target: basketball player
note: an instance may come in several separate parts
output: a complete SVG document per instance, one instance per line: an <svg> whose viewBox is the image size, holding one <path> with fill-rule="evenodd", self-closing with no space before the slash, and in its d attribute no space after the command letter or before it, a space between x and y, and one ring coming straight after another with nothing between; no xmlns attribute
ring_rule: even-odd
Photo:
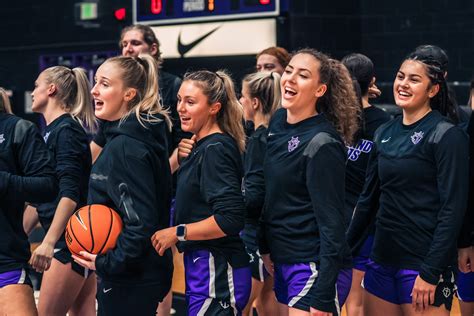
<svg viewBox="0 0 474 316"><path fill-rule="evenodd" d="M275 291L281 314L298 315L338 315L350 288L350 264L349 249L345 239L344 204L344 179L346 156L345 142L350 144L357 129L357 118L360 110L349 73L342 64L313 49L303 49L294 54L281 79L282 108L274 114L268 128L267 148L264 166L265 188L266 192L261 227L263 232L259 248L268 271L272 271L275 279ZM345 282L336 283L340 271L344 271Z"/></svg>
<svg viewBox="0 0 474 316"><path fill-rule="evenodd" d="M57 185L52 158L45 144L33 123L19 118L11 114L11 108L6 91L0 88L0 241L0 315L37 315L32 285L26 269L30 258L30 246L23 228L23 213L25 202L39 203L53 201L57 194Z"/></svg>
<svg viewBox="0 0 474 316"><path fill-rule="evenodd" d="M102 204L118 211L123 221L123 229L113 250L101 255L96 255L80 252L85 259L74 256L75 260L85 267L96 271L101 280L97 289L98 311L99 315L155 315L158 303L163 299L170 289L173 270L171 252L167 251L160 257L153 249L150 240L153 232L169 226L169 208L171 189L171 175L168 157L166 132L172 127L166 112L160 105L157 76L158 68L156 61L149 54L141 57L116 57L108 59L99 68L96 74L96 82L91 92L95 103L95 114L99 119L106 120L109 125L105 131L107 139L106 145L92 168L89 186L88 204Z"/></svg>
<svg viewBox="0 0 474 316"><path fill-rule="evenodd" d="M240 102L243 106L244 120L254 122L255 130L252 136L248 138L244 155L244 185L243 190L247 213L245 225L241 235L250 257L250 263L252 271L252 289L249 301L243 313L246 316L253 315L252 306L255 300L256 309L259 315L275 315L277 311L276 299L273 290L273 277L269 275L264 266L258 248L257 234L258 222L261 215L265 193L263 170L263 163L265 155L268 122L273 114L280 106L281 99L280 84L280 75L276 72L268 72L264 71L247 75L243 80Z"/></svg>
<svg viewBox="0 0 474 316"><path fill-rule="evenodd" d="M270 72L276 72L281 75L282 75L286 66L290 60L290 55L287 50L281 47L270 47L263 50L257 54L256 59L256 71L259 72L263 71Z"/></svg>
<svg viewBox="0 0 474 316"><path fill-rule="evenodd" d="M87 200L87 190L91 165L91 157L88 138L85 129L92 128L96 126L90 93L90 86L85 71L80 68L71 69L61 66L47 68L40 74L35 82L35 88L32 94L32 110L43 115L47 125L43 138L55 160L56 174L59 181L59 194L54 202L36 205L37 214L42 225L46 232L44 239L32 254L30 261L31 266L38 272L44 272L41 284L39 303L38 309L39 315L64 315L69 312L69 315L95 315L96 276L74 262L64 240L64 231L68 220L75 210L85 205ZM24 219L31 224L32 220Z"/></svg>
<svg viewBox="0 0 474 316"><path fill-rule="evenodd" d="M184 253L184 261L186 281L186 295L188 306L188 315L239 315L248 301L251 285L251 273L249 265L249 259L238 233L244 228L245 214L245 206L241 192L242 170L241 154L244 149L245 138L242 123L242 109L236 98L231 78L224 72L197 71L186 75L178 94L178 110L183 130L194 134L196 144L189 156L182 161L179 168L176 201L176 222L177 226L158 231L153 235L152 242L157 252L162 255L165 250L177 243L178 250Z"/></svg>
<svg viewBox="0 0 474 316"><path fill-rule="evenodd" d="M454 269L456 248L456 238L459 232L467 201L468 169L468 136L454 124L459 121L457 109L449 100L445 77L440 63L432 56L414 51L404 60L395 78L393 91L396 104L402 108L403 115L381 126L374 135L374 146L364 190L358 202L348 235L351 246L366 235L366 224L377 213L374 243L364 280L365 295L364 306L366 315L380 315L381 310L386 315L449 315L454 289Z"/></svg>

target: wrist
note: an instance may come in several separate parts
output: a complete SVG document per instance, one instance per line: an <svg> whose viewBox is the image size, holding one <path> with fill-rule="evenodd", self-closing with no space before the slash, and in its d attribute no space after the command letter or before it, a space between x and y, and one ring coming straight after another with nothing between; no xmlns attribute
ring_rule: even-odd
<svg viewBox="0 0 474 316"><path fill-rule="evenodd" d="M177 226L176 227L176 237L178 241L186 241L187 233L187 228L185 224L181 224Z"/></svg>

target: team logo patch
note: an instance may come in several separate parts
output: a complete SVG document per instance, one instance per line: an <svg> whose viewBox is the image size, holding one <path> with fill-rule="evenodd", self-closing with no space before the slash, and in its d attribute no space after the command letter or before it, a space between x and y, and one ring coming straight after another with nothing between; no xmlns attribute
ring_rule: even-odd
<svg viewBox="0 0 474 316"><path fill-rule="evenodd" d="M444 287L442 291L442 292L446 299L447 298L450 296L451 292L451 291L448 287Z"/></svg>
<svg viewBox="0 0 474 316"><path fill-rule="evenodd" d="M414 145L418 144L423 138L424 134L423 130L418 132L413 132L415 133L411 136L411 140Z"/></svg>
<svg viewBox="0 0 474 316"><path fill-rule="evenodd" d="M290 141L288 141L288 152L291 152L295 150L298 146L300 142L298 137L292 137Z"/></svg>
<svg viewBox="0 0 474 316"><path fill-rule="evenodd" d="M223 309L226 309L230 307L230 304L226 302L222 301L219 301L220 304Z"/></svg>
<svg viewBox="0 0 474 316"><path fill-rule="evenodd" d="M47 142L48 138L49 138L50 132L48 132L43 136L44 142Z"/></svg>
<svg viewBox="0 0 474 316"><path fill-rule="evenodd" d="M5 141L4 134L0 134L0 144L4 142Z"/></svg>

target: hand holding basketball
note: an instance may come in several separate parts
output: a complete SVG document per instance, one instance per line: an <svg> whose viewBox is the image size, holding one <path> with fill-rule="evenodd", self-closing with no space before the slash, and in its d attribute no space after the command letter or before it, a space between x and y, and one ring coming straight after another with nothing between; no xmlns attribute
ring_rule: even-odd
<svg viewBox="0 0 474 316"><path fill-rule="evenodd" d="M120 216L113 210L107 206L96 204L85 206L75 212L70 218L66 227L65 237L67 245L72 254L76 255L76 257L81 257L81 252L84 251L91 254L104 254L109 250L114 248L123 225Z"/></svg>

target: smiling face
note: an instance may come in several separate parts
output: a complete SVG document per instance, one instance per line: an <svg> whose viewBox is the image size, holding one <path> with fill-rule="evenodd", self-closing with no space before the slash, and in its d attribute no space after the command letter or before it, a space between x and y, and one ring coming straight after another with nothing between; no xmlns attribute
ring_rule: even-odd
<svg viewBox="0 0 474 316"><path fill-rule="evenodd" d="M48 102L50 93L51 93L53 88L51 84L46 81L46 77L44 73L41 73L38 77L35 82L35 88L31 94L32 100L32 111L36 113L43 113L44 109L45 109Z"/></svg>
<svg viewBox="0 0 474 316"><path fill-rule="evenodd" d="M284 69L283 67L275 56L267 54L263 54L259 56L257 60L256 67L257 72L266 71L270 71L268 72L274 71L280 74L280 75L283 73Z"/></svg>
<svg viewBox="0 0 474 316"><path fill-rule="evenodd" d="M221 107L220 103L209 104L209 100L202 90L198 83L191 80L185 80L182 84L178 92L178 103L177 108L180 118L182 131L190 132L196 135L198 140L206 136L208 131L217 124L217 114Z"/></svg>
<svg viewBox="0 0 474 316"><path fill-rule="evenodd" d="M100 119L111 121L117 120L124 116L128 111L127 105L130 100L130 89L125 88L122 78L122 71L114 62L106 62L97 69L95 80L95 84L91 91L95 105L95 115Z"/></svg>
<svg viewBox="0 0 474 316"><path fill-rule="evenodd" d="M294 56L286 68L281 79L282 103L282 107L293 113L298 114L304 118L311 116L316 114L316 101L325 93L327 88L325 84L320 83L319 71L320 63L316 58L309 54L302 53Z"/></svg>
<svg viewBox="0 0 474 316"><path fill-rule="evenodd" d="M393 87L393 91L396 104L405 110L418 110L425 107L429 108L429 100L436 95L439 90L439 85L432 85L430 79L427 74L426 66L422 62L411 60L405 60L401 66L396 76Z"/></svg>

